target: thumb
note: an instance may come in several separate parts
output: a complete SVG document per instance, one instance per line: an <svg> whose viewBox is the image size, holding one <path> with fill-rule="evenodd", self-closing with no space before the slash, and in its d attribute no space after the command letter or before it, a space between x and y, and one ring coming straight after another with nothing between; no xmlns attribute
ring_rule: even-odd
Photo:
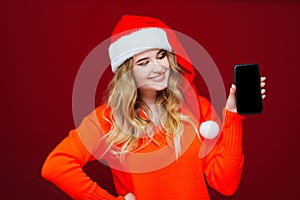
<svg viewBox="0 0 300 200"><path fill-rule="evenodd" d="M232 84L230 90L230 95L234 95L235 97L236 88L235 84Z"/></svg>
<svg viewBox="0 0 300 200"><path fill-rule="evenodd" d="M226 109L233 112L237 112L236 109L236 96L235 98L236 87L233 83L230 89L229 96L227 100L226 107Z"/></svg>

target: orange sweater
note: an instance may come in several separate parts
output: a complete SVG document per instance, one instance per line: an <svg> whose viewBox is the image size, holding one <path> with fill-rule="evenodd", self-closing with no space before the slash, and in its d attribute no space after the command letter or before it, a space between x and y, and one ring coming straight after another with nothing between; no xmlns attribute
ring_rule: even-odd
<svg viewBox="0 0 300 200"><path fill-rule="evenodd" d="M180 157L175 161L165 157L170 154L162 153L156 154L159 158L152 163L146 159L125 159L125 171L118 167L112 166L112 172L115 185L119 196L115 197L110 194L101 188L94 182L83 172L82 168L88 161L95 160L95 151L103 153L104 149L96 147L88 148L90 141L85 140L79 133L81 129L90 129L100 122L100 128L105 134L109 129L109 125L104 123L102 114L103 106L96 109L97 123L90 117L85 118L79 128L72 130L69 134L50 154L43 165L42 172L42 176L55 184L70 196L75 199L90 200L99 199L104 200L123 199L126 194L130 192L134 194L137 200L167 199L197 199L202 200L209 199L205 178L210 186L224 195L230 195L235 192L239 184L243 167L244 158L242 152L242 121L244 117L234 113L224 110L224 119L221 134L217 143L209 154L203 158L199 159L199 151L202 144L198 137L188 138L192 136L188 133L193 131L190 126L186 126L181 140L190 140L191 142ZM146 148L140 150L138 153L158 152L158 150L169 145L162 133L154 135L155 142L151 142ZM199 97L203 121L212 119L219 122L215 111L211 109L211 104L204 97ZM165 163L163 167L151 172L151 169L161 165L160 160ZM140 172L146 167L150 167L143 172Z"/></svg>

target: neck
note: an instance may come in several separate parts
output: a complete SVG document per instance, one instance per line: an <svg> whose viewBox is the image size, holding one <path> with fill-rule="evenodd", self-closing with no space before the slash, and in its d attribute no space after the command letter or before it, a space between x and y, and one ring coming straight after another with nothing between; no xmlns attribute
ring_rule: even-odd
<svg viewBox="0 0 300 200"><path fill-rule="evenodd" d="M150 117L151 121L155 124L157 124L158 120L158 114L157 109L155 104L157 95L157 91L153 90L146 90L148 91L142 90L144 91L140 91L140 95L142 100L149 106L151 113L149 117Z"/></svg>
<svg viewBox="0 0 300 200"><path fill-rule="evenodd" d="M155 104L156 99L157 95L157 91L153 90L148 90L146 91L140 91L140 96L143 101L144 102L149 106Z"/></svg>

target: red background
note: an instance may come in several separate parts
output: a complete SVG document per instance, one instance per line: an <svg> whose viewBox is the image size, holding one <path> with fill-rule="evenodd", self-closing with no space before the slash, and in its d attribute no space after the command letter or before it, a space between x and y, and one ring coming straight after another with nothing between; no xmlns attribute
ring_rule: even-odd
<svg viewBox="0 0 300 200"><path fill-rule="evenodd" d="M135 0L113 0L104 2L97 0L67 0L21 1L1 1L0 11L1 33L0 41L1 47L1 122L1 188L1 199L69 199L64 193L40 177L41 166L48 153L63 139L74 126L72 115L72 90L77 71L87 54L97 45L109 37L116 23L122 14L131 14L146 15L159 18L173 28L197 40L209 53L217 65L228 89L233 79L233 64L253 62L260 64L262 75L267 75L267 98L264 102L264 114L248 117L245 121L244 143L245 167L240 187L233 197L224 197L211 190L212 200L294 199L300 196L298 187L300 178L298 146L299 132L297 127L299 107L299 86L297 78L300 71L299 60L300 34L300 2L279 0L250 0L246 1L222 0L147 1L143 2ZM108 175L100 175L99 171L107 169L98 163L89 163L86 168L87 173L110 191L114 192Z"/></svg>

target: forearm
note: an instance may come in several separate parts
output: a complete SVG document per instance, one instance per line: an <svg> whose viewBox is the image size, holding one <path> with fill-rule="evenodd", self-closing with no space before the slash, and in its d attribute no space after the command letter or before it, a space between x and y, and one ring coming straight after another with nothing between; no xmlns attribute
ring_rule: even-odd
<svg viewBox="0 0 300 200"><path fill-rule="evenodd" d="M96 182L92 181L85 173L82 168L85 164L91 157L90 153L80 144L80 140L76 132L74 130L70 135L61 142L50 154L46 160L43 166L42 171L42 176L47 180L53 183L67 194L74 199L80 199L84 200L87 199L91 200L102 199L106 200L119 199L123 199L123 197L116 198L103 189L98 186Z"/></svg>
<svg viewBox="0 0 300 200"><path fill-rule="evenodd" d="M224 117L221 136L220 135L220 140L211 153L207 156L206 161L206 167L205 171L208 183L212 187L225 195L232 195L236 190L240 182L241 176L243 170L244 156L242 152L242 121L244 117L239 115L239 114L224 110Z"/></svg>

